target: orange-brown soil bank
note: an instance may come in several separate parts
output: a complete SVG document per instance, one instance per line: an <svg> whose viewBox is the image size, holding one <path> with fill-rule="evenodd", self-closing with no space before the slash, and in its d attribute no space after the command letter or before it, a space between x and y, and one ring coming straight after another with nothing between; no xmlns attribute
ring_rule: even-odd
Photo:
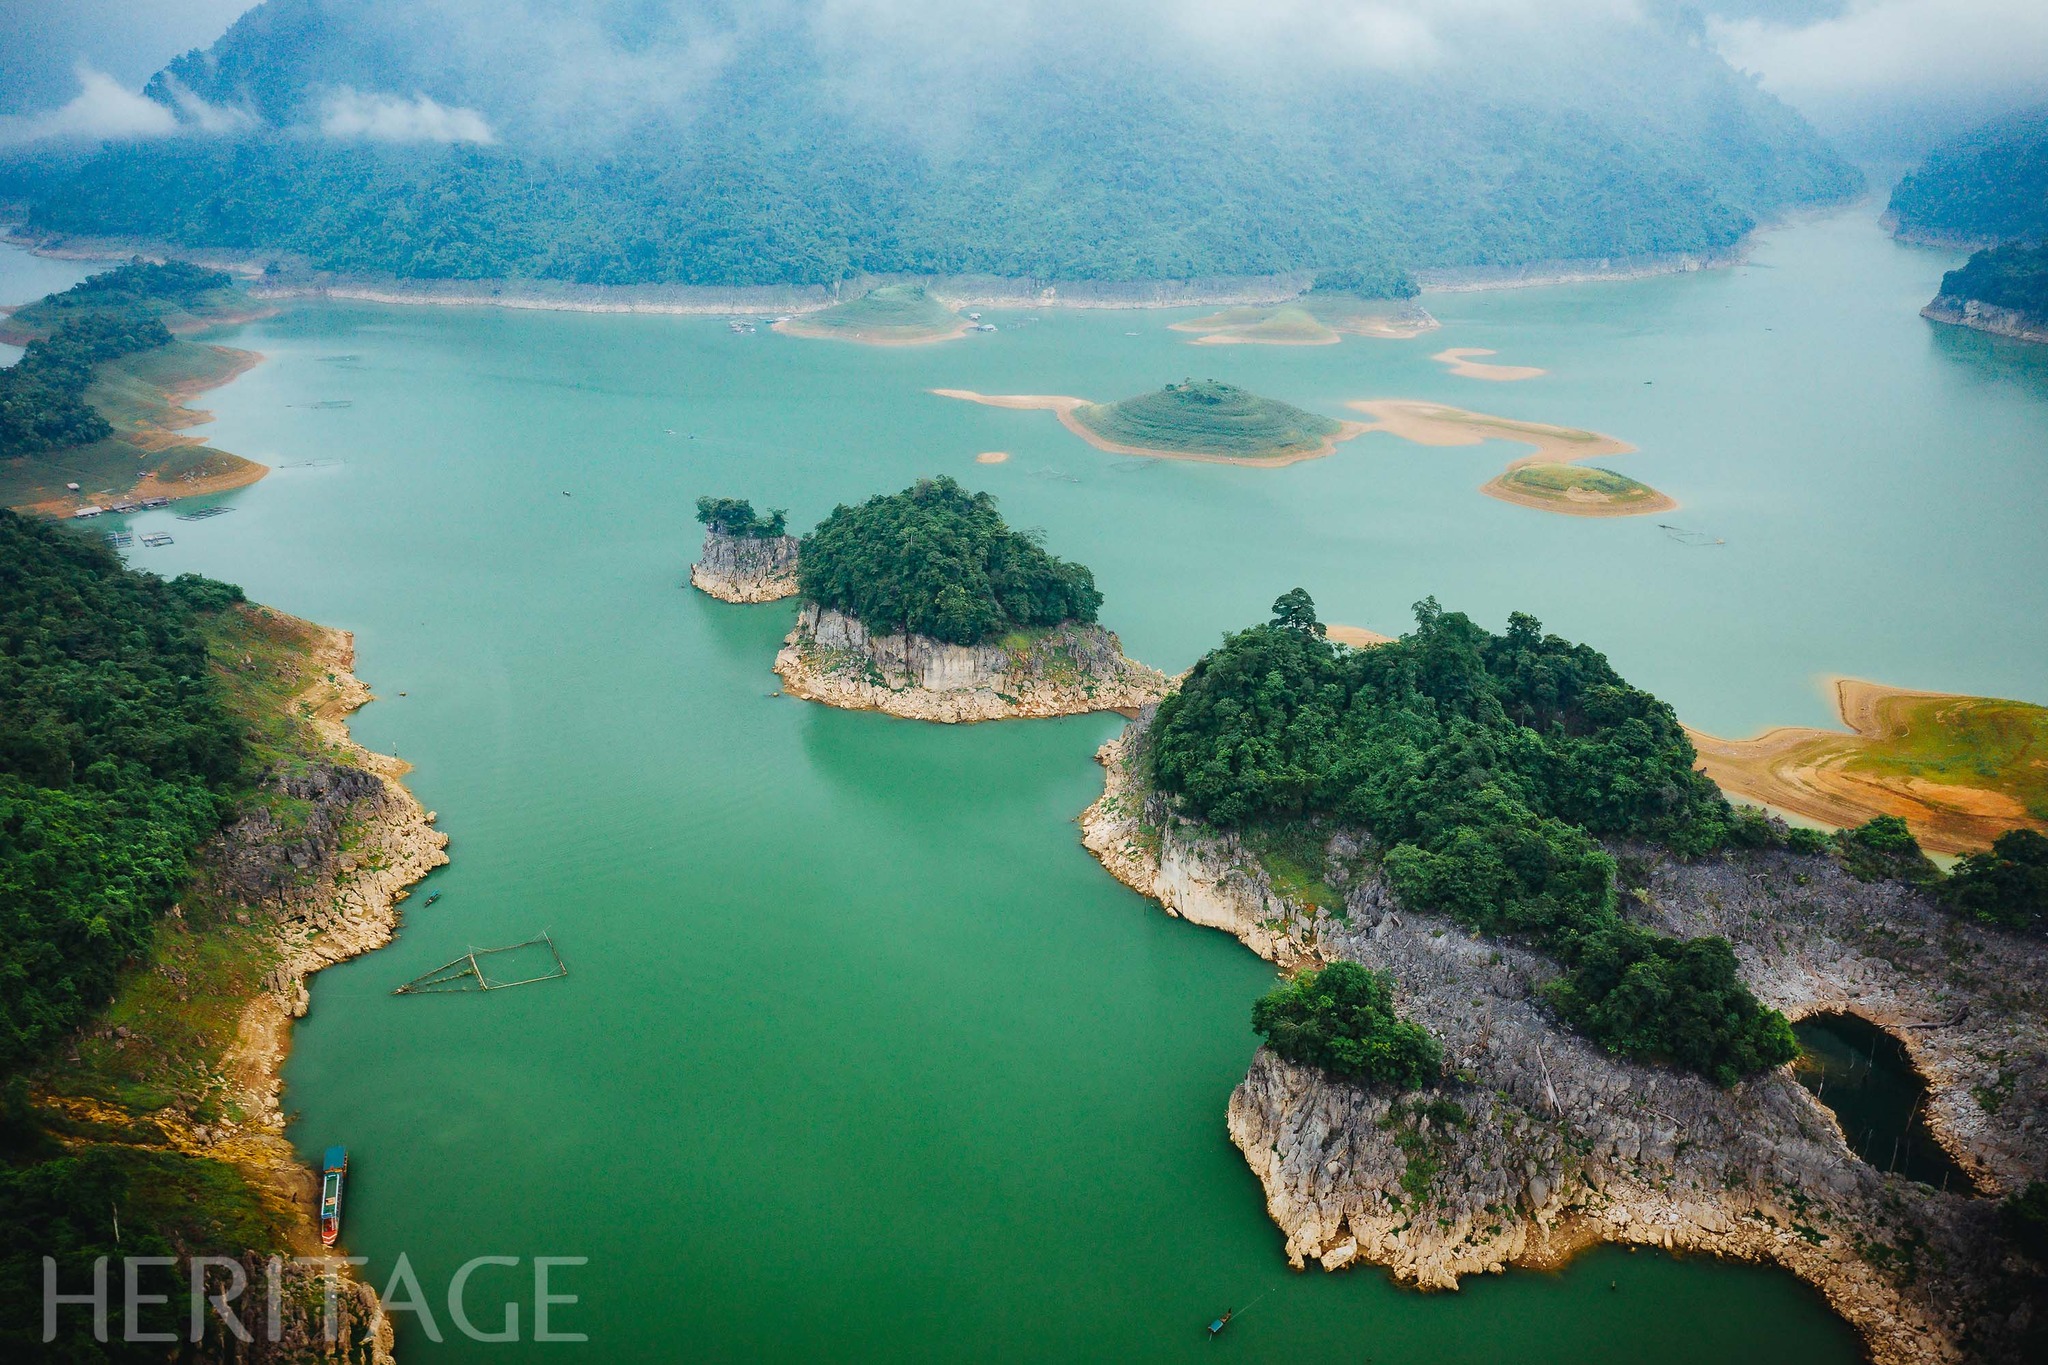
<svg viewBox="0 0 2048 1365"><path fill-rule="evenodd" d="M1884 813L1904 818L1927 850L1959 854L1987 848L1999 834L2021 827L2048 833L2048 709L2024 703L1896 688L1850 677L1832 680L1837 708L1849 732L1795 727L1775 728L1746 740L1731 740L1687 729L1700 757L1699 767L1728 792L1831 825L1847 828Z"/></svg>

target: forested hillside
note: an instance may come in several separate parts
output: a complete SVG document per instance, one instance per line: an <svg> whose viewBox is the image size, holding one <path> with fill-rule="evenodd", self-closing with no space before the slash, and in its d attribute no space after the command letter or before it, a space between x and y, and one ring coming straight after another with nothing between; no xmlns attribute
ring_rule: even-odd
<svg viewBox="0 0 2048 1365"><path fill-rule="evenodd" d="M1994 122L1937 149L1892 191L1889 208L1898 236L1947 243L1980 244L2048 240L2048 110L2039 110Z"/></svg>
<svg viewBox="0 0 2048 1365"><path fill-rule="evenodd" d="M2048 246L2035 247L2013 244L1976 252L1964 267L1945 273L1940 290L1941 297L1973 301L2015 311L2037 320L2048 320Z"/></svg>
<svg viewBox="0 0 2048 1365"><path fill-rule="evenodd" d="M1157 782L1190 814L1217 826L1240 828L1333 819L1366 828L1383 847L1386 878L1405 901L1485 933L1520 936L1545 948L1565 970L1545 991L1560 1015L1614 1052L1670 1060L1726 1085L1797 1055L1789 1025L1741 984L1730 944L1716 938L1674 939L1631 922L1619 912L1615 862L1599 839L1650 839L1690 853L1766 836L1761 817L1737 817L1708 778L1693 770L1694 752L1667 704L1627 684L1595 649L1543 633L1537 620L1517 613L1499 636L1430 600L1417 606L1415 630L1396 641L1361 651L1331 644L1306 594L1296 589L1276 602L1274 621L1228 636L1159 707L1152 753Z"/></svg>
<svg viewBox="0 0 2048 1365"><path fill-rule="evenodd" d="M0 509L0 908L0 1075L10 1071L106 1001L120 964L146 944L157 916L185 883L192 853L220 824L231 788L243 780L244 738L210 672L197 618L241 599L241 590L187 574L172 582L126 570L111 552L56 527Z"/></svg>
<svg viewBox="0 0 2048 1365"><path fill-rule="evenodd" d="M179 59L151 85L151 94L188 114L195 96L236 129L110 149L33 205L39 230L162 237L178 244L300 254L320 269L426 278L527 277L590 283L819 284L865 273L980 274L1048 280L1141 280L1326 269L1378 280L1415 268L1718 251L1780 207L1845 196L1859 181L1795 116L1677 28L1633 15L1573 29L1465 23L1410 60L1352 59L1308 45L1285 54L1194 32L1181 12L1133 1L1035 11L1032 41L1005 41L1004 7L967 5L916 28L875 6L565 3L552 22L493 24L468 0L268 0L207 51Z"/></svg>

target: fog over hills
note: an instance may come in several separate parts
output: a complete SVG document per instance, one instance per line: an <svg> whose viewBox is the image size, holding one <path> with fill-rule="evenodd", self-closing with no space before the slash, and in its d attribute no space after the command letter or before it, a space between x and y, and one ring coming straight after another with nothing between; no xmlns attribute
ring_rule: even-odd
<svg viewBox="0 0 2048 1365"><path fill-rule="evenodd" d="M38 198L37 227L298 254L328 269L428 277L545 277L590 282L813 283L862 274L985 274L1042 279L1149 280L1391 263L1410 269L1719 251L1774 211L1853 193L1859 178L1791 111L1718 56L1697 13L1681 5L1610 0L1268 0L1021 0L1006 4L928 0L270 0L241 17L215 45L171 62L147 90L176 132L113 146Z"/></svg>

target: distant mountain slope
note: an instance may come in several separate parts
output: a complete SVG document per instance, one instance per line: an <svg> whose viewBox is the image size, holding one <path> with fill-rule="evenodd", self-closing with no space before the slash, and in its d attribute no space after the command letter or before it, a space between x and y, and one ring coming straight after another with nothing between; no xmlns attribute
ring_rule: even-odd
<svg viewBox="0 0 2048 1365"><path fill-rule="evenodd" d="M1159 0L932 5L920 0L835 0L828 4L623 0L268 0L208 50L175 61L149 88L164 104L244 129L109 150L34 205L31 222L47 231L152 236L190 245L301 253L320 268L427 278L533 277L590 283L811 284L866 274L983 274L1051 280L1158 280L1310 269L1500 265L1724 250L1777 209L1851 194L1859 180L1802 122L1678 27L1605 17L1610 6L1561 6L1571 22L1428 15L1362 46L1247 6L1174 7ZM1218 33L1212 24L1241 10L1245 26Z"/></svg>
<svg viewBox="0 0 2048 1365"><path fill-rule="evenodd" d="M2048 108L2006 118L1979 129L1933 151L1918 170L1906 176L1891 194L1889 210L1897 235L1912 240L1961 245L1989 245L2013 240L2048 241Z"/></svg>

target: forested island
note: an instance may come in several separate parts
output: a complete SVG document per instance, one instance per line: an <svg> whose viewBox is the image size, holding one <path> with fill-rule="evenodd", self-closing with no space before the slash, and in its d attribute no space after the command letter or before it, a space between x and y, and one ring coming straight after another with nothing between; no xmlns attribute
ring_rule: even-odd
<svg viewBox="0 0 2048 1365"><path fill-rule="evenodd" d="M219 1254L238 1260L261 1292L264 1256L314 1253L312 1178L286 1139L276 1085L292 1018L306 1011L305 975L388 940L405 887L445 860L444 839L395 778L404 765L363 752L348 739L340 718L368 695L350 673L349 638L246 603L239 588L187 574L169 582L124 568L110 552L65 528L0 510L0 857L0 1339L14 1359L42 1358L43 1255L55 1256L64 1284L90 1284L94 1256ZM367 1289L342 1281L336 1342L322 1344L318 1273L292 1266L282 1284L284 1341L295 1359L384 1359L391 1337ZM177 1280L167 1304L142 1309L141 1330L184 1329L183 1259L155 1284ZM65 1341L84 1341L90 1319L72 1316ZM219 1320L208 1318L208 1351L224 1351Z"/></svg>
<svg viewBox="0 0 2048 1365"><path fill-rule="evenodd" d="M211 493L255 481L266 469L177 433L201 416L182 408L183 399L238 375L259 358L247 352L180 340L176 335L240 319L254 311L226 274L178 262L155 264L138 259L15 311L0 328L0 338L25 346L20 362L0 371L0 503L67 511L66 484L77 483L81 500Z"/></svg>
<svg viewBox="0 0 2048 1365"><path fill-rule="evenodd" d="M805 605L774 666L790 694L839 706L947 722L1069 714L1141 706L1165 693L1165 676L1124 657L1116 637L1096 623L1102 597L1087 567L1059 559L1005 524L992 498L941 476L854 506L841 505L802 540L796 573Z"/></svg>
<svg viewBox="0 0 2048 1365"><path fill-rule="evenodd" d="M749 500L704 496L697 500L696 517L706 528L701 554L691 571L691 585L721 600L738 603L767 602L794 595L799 589L796 570L800 541L787 533L786 512L780 509L759 515Z"/></svg>
<svg viewBox="0 0 2048 1365"><path fill-rule="evenodd" d="M1320 271L1369 292L1423 268L1712 257L1782 208L1848 196L1859 179L1798 117L1729 67L1674 12L1578 23L1570 35L1457 24L1458 60L1414 70L1286 59L1254 42L1219 42L1192 25L1145 23L1119 8L1067 10L1037 43L992 39L947 47L948 26L852 25L830 7L602 6L588 31L541 21L499 28L484 42L460 5L396 0L270 0L241 17L218 42L167 65L146 91L185 126L186 136L112 146L83 163L44 170L31 187L30 231L136 238L243 253L257 263L383 278L710 285L823 284L865 276L974 277L1021 281L1182 281ZM383 144L356 131L365 108L431 121L430 137Z"/></svg>
<svg viewBox="0 0 2048 1365"><path fill-rule="evenodd" d="M1262 1183L1293 1260L1336 1269L1367 1260L1428 1288L1515 1263L1554 1265L1595 1240L1647 1243L1781 1263L1822 1288L1881 1362L2011 1354L2034 1328L2012 1309L2040 1290L2039 1271L2010 1256L2043 1186L2042 1157L2021 1121L2048 1097L2048 999L2039 983L2048 943L2021 908L2048 889L2030 836L2012 840L1944 883L1896 819L1829 836L1730 806L1704 775L1668 706L1622 680L1602 656L1516 615L1501 635L1425 601L1408 636L1357 650L1331 643L1304 592L1276 601L1272 621L1225 637L1160 705L1104 749L1105 795L1083 817L1084 841L1114 874L1179 916L1227 930L1295 974L1254 1008L1266 1045L1230 1101L1230 1132ZM1845 1148L1840 1127L1783 1066L1799 1054L1787 1018L1846 1008L1903 1038L1929 1084L1927 1116L1943 1147L2006 1205L1881 1174Z"/></svg>

